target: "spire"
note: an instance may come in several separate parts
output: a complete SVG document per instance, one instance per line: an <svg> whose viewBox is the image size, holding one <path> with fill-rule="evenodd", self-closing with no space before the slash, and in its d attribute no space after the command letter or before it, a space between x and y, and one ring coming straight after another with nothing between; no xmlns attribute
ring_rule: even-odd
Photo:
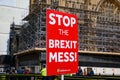
<svg viewBox="0 0 120 80"><path fill-rule="evenodd" d="M11 27L15 27L14 17L13 16L13 21L11 25Z"/></svg>

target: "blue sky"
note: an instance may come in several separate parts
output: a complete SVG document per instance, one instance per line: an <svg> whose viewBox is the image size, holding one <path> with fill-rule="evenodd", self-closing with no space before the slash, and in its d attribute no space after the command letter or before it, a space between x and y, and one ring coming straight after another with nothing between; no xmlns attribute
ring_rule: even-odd
<svg viewBox="0 0 120 80"><path fill-rule="evenodd" d="M6 5L13 6L14 5L15 7L16 3L16 0L0 0L0 4L2 5Z"/></svg>
<svg viewBox="0 0 120 80"><path fill-rule="evenodd" d="M14 18L14 20L15 24L20 25L22 24L20 24L24 16L25 17L27 14L29 9L28 8L29 4L29 0L0 0L0 55L9 53L7 52L8 48L7 46L9 45L7 44L9 39L10 25L13 21L13 16ZM27 7L28 10L26 10Z"/></svg>
<svg viewBox="0 0 120 80"><path fill-rule="evenodd" d="M28 10L29 6L29 0L0 0L0 6L4 6L2 5L9 6L18 7L23 8L27 8Z"/></svg>

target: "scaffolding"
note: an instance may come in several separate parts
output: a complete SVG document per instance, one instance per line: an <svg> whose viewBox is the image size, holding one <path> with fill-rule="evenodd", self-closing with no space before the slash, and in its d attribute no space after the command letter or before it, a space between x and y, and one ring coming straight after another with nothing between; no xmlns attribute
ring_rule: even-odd
<svg viewBox="0 0 120 80"><path fill-rule="evenodd" d="M119 42L120 36L120 26L119 28L120 24L120 17L119 19L120 15L120 11L119 11L117 6L110 1L107 2L100 6L100 8L101 14L97 17L97 21L96 30L97 34L96 32L97 36L96 34L97 38L96 36L98 50L101 50L107 52L120 52L120 47L119 49L120 45L120 40Z"/></svg>
<svg viewBox="0 0 120 80"><path fill-rule="evenodd" d="M46 48L46 9L54 9L59 11L63 11L65 12L74 14L78 16L79 28L79 50L84 51L89 51L108 52L120 52L120 26L120 11L118 5L117 6L115 2L113 4L112 0L108 0L104 1L102 5L100 5L99 10L96 10L97 4L93 4L92 5L91 0L30 0L31 4L30 5L29 15L23 19L29 21L23 25L22 26L21 33L19 39L20 39L19 42L20 43L18 51L29 50L27 49L38 48ZM115 1L117 0L113 0Z"/></svg>

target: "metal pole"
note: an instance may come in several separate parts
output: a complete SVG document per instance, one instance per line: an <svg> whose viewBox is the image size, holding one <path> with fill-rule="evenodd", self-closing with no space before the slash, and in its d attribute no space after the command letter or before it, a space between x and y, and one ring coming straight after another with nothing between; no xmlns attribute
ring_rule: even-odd
<svg viewBox="0 0 120 80"><path fill-rule="evenodd" d="M64 80L64 75L61 75L61 80Z"/></svg>

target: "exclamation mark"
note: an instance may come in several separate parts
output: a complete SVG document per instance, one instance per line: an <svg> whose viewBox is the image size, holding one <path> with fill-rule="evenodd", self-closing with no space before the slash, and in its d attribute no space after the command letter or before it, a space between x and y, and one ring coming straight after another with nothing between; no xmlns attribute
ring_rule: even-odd
<svg viewBox="0 0 120 80"><path fill-rule="evenodd" d="M75 61L77 61L77 53L75 51Z"/></svg>

